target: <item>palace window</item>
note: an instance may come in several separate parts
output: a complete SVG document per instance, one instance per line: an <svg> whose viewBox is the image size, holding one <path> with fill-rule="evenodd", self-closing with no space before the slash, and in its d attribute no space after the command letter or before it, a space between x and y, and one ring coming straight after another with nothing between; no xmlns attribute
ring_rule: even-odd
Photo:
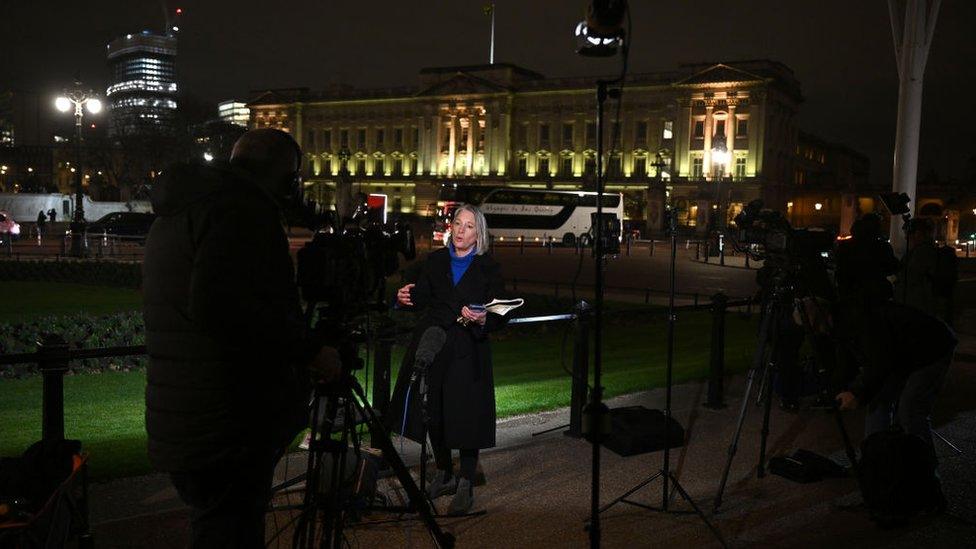
<svg viewBox="0 0 976 549"><path fill-rule="evenodd" d="M648 127L648 123L645 121L639 121L636 123L635 140L635 144L638 146L643 146L646 144L646 140Z"/></svg>
<svg viewBox="0 0 976 549"><path fill-rule="evenodd" d="M669 120L664 121L663 132L662 136L664 140L673 139L673 121Z"/></svg>
<svg viewBox="0 0 976 549"><path fill-rule="evenodd" d="M517 147L523 149L527 148L527 131L528 127L527 123L523 123L518 126L517 141Z"/></svg>
<svg viewBox="0 0 976 549"><path fill-rule="evenodd" d="M703 157L696 157L692 159L692 178L699 178L703 177Z"/></svg>
<svg viewBox="0 0 976 549"><path fill-rule="evenodd" d="M332 146L332 134L331 130L323 130L323 142L322 147L327 150L331 150Z"/></svg>
<svg viewBox="0 0 976 549"><path fill-rule="evenodd" d="M366 129L359 129L357 133L357 147L362 150L366 148Z"/></svg>
<svg viewBox="0 0 976 549"><path fill-rule="evenodd" d="M615 155L608 158L607 174L611 177L619 177L621 174L621 155Z"/></svg>
<svg viewBox="0 0 976 549"><path fill-rule="evenodd" d="M746 156L738 156L735 160L735 165L734 174L736 178L746 178Z"/></svg>
<svg viewBox="0 0 976 549"><path fill-rule="evenodd" d="M395 128L394 133L394 147L401 150L403 143L403 128Z"/></svg>
<svg viewBox="0 0 976 549"><path fill-rule="evenodd" d="M715 130L713 138L720 138L724 139L727 135L725 129L725 120L717 120L715 126Z"/></svg>
<svg viewBox="0 0 976 549"><path fill-rule="evenodd" d="M539 148L544 149L548 149L550 145L550 127L548 123L540 123L539 130Z"/></svg>
<svg viewBox="0 0 976 549"><path fill-rule="evenodd" d="M564 177L573 177L573 160L572 156L562 157L561 175Z"/></svg>
<svg viewBox="0 0 976 549"><path fill-rule="evenodd" d="M518 158L517 171L519 177L527 177L527 158L523 156L523 157Z"/></svg>
<svg viewBox="0 0 976 549"><path fill-rule="evenodd" d="M562 147L565 149L573 149L573 123L564 123L562 127Z"/></svg>
<svg viewBox="0 0 976 549"><path fill-rule="evenodd" d="M746 137L748 133L748 118L736 118L736 137Z"/></svg>
<svg viewBox="0 0 976 549"><path fill-rule="evenodd" d="M584 176L595 176L596 172L596 161L595 157L586 157L584 163Z"/></svg>
<svg viewBox="0 0 976 549"><path fill-rule="evenodd" d="M418 149L419 147L420 142L419 133L419 128L415 127L413 127L413 140L412 145L414 149Z"/></svg>
<svg viewBox="0 0 976 549"><path fill-rule="evenodd" d="M393 164L393 168L392 172L394 176L401 176L403 173L403 162L402 158L395 158Z"/></svg>
<svg viewBox="0 0 976 549"><path fill-rule="evenodd" d="M366 171L366 161L363 157L357 160L356 175L361 175L359 176L365 175Z"/></svg>
<svg viewBox="0 0 976 549"><path fill-rule="evenodd" d="M307 139L306 148L311 150L315 150L315 130L311 129L307 131Z"/></svg>
<svg viewBox="0 0 976 549"><path fill-rule="evenodd" d="M375 176L380 176L384 175L384 159L381 157L374 159L374 163L373 174Z"/></svg>
<svg viewBox="0 0 976 549"><path fill-rule="evenodd" d="M384 144L385 140L385 133L384 129L376 129L376 146L381 148Z"/></svg>
<svg viewBox="0 0 976 549"><path fill-rule="evenodd" d="M633 176L636 177L647 177L647 158L642 156L634 159Z"/></svg>
<svg viewBox="0 0 976 549"><path fill-rule="evenodd" d="M322 173L327 176L332 174L331 162L331 158L324 158L322 168Z"/></svg>
<svg viewBox="0 0 976 549"><path fill-rule="evenodd" d="M539 163L537 172L537 176L546 177L550 175L549 162L549 157L544 157L539 159Z"/></svg>
<svg viewBox="0 0 976 549"><path fill-rule="evenodd" d="M340 146L344 148L348 146L349 142L348 137L348 130L344 129L340 131Z"/></svg>
<svg viewBox="0 0 976 549"><path fill-rule="evenodd" d="M704 139L704 120L695 120L693 128L693 139Z"/></svg>
<svg viewBox="0 0 976 549"><path fill-rule="evenodd" d="M596 128L596 124L593 122L587 122L585 127L586 135L586 141L588 145L595 143L597 133Z"/></svg>

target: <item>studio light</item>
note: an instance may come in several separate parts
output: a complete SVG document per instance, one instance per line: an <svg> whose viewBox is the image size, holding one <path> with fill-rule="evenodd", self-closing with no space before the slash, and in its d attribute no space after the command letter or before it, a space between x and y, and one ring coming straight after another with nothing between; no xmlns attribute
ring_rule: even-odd
<svg viewBox="0 0 976 549"><path fill-rule="evenodd" d="M609 57L615 55L625 39L625 33L622 25L627 6L626 0L594 0L588 6L585 20L581 21L576 27L575 34L577 41L577 51L580 55L596 57Z"/></svg>

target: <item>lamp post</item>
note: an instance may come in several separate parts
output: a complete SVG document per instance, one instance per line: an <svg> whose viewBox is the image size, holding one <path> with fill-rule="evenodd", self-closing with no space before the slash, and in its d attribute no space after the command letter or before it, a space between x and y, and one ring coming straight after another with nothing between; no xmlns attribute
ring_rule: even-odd
<svg viewBox="0 0 976 549"><path fill-rule="evenodd" d="M715 214L716 218L715 223L717 229L723 229L725 224L724 220L727 214L728 205L722 203L722 185L726 181L725 174L725 170L730 159L730 155L726 143L726 138L724 133L715 136L712 140L713 146L711 151L712 165L712 170L714 175L716 166L718 166L718 173L717 177L713 175L716 182L715 187L715 200L717 208L713 207L713 211L718 210Z"/></svg>
<svg viewBox="0 0 976 549"><path fill-rule="evenodd" d="M84 91L80 79L76 79L74 88L70 90L64 90L63 94L56 99L55 106L60 112L68 112L73 106L75 119L75 147L76 151L75 190L75 211L70 228L73 236L71 254L78 257L83 255L83 241L85 229L83 198L83 177L81 143L82 135L82 121L85 108L92 114L98 114L102 108L101 102L95 95L93 90ZM83 235L80 240L77 235Z"/></svg>
<svg viewBox="0 0 976 549"><path fill-rule="evenodd" d="M663 170L669 165L664 160L661 154L657 153L654 161L650 165L655 168L655 177L648 187L650 198L655 201L660 200L661 207L658 211L658 221L653 231L664 230L664 221L667 215L673 214L663 178ZM647 228L649 235L652 231L652 227L649 225L651 216L647 215L648 226ZM656 226L660 224L660 229ZM650 205L651 200L647 201Z"/></svg>
<svg viewBox="0 0 976 549"><path fill-rule="evenodd" d="M340 224L339 223L340 230L343 225L346 218L351 217L353 213L352 181L348 167L348 162L351 156L349 149L343 145L338 154L340 163L336 185L336 208Z"/></svg>

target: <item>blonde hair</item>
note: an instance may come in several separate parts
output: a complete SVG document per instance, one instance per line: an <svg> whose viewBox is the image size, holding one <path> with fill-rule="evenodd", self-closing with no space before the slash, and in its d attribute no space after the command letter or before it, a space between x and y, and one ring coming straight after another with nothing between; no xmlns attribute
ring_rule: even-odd
<svg viewBox="0 0 976 549"><path fill-rule="evenodd" d="M476 255L482 255L488 251L489 245L489 240L487 224L484 214L476 207L469 204L465 204L455 210L452 222L457 219L458 215L463 211L468 211L474 216L475 224L475 229L477 234L476 247Z"/></svg>

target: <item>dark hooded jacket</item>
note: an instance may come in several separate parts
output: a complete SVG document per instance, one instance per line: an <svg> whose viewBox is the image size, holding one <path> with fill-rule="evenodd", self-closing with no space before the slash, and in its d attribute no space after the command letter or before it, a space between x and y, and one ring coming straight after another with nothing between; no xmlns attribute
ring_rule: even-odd
<svg viewBox="0 0 976 549"><path fill-rule="evenodd" d="M306 376L300 371L318 349L303 324L293 267L277 201L244 172L227 165L188 165L177 165L164 172L153 189L152 201L157 217L148 236L145 253L143 289L149 360L146 394L146 424L151 465L161 471L192 471L212 466L244 449L286 446L305 423Z"/></svg>

